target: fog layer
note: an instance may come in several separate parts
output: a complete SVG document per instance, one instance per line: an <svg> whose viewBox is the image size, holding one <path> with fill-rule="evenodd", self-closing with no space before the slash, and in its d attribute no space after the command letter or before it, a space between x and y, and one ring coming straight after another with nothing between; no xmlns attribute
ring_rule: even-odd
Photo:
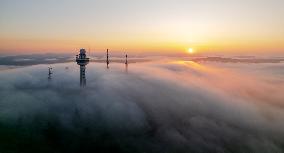
<svg viewBox="0 0 284 153"><path fill-rule="evenodd" d="M125 152L137 152L170 153L174 152L189 153L284 153L284 80L284 63L264 64L220 64L206 63L200 64L193 62L176 61L172 62L154 62L131 64L126 68L121 64L111 64L108 70L104 64L96 63L91 63L87 66L86 73L87 83L86 87L80 87L79 80L79 68L75 63L57 64L52 65L54 74L48 79L47 65L39 65L0 72L0 152Z"/></svg>

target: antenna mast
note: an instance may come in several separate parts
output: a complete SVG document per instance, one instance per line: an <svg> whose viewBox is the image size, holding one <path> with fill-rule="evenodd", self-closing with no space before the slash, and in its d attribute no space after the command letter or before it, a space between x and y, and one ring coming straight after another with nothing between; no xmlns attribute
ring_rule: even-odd
<svg viewBox="0 0 284 153"><path fill-rule="evenodd" d="M126 53L126 55L125 58L126 56L125 63L127 66L128 64L128 55Z"/></svg>
<svg viewBox="0 0 284 153"><path fill-rule="evenodd" d="M106 59L107 64L107 68L109 68L109 62L110 64L109 59L109 53L107 48L107 61Z"/></svg>

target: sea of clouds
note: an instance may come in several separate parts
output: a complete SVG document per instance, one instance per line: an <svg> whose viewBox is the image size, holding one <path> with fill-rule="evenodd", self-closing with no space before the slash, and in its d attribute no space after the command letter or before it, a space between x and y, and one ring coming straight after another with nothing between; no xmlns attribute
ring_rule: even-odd
<svg viewBox="0 0 284 153"><path fill-rule="evenodd" d="M88 153L93 152L170 153L284 153L284 63L263 64L221 63L200 63L180 61L159 61L159 62L133 63L126 68L123 64L111 64L108 70L104 64L98 63L89 63L86 70L87 86L80 87L79 67L74 63L54 64L52 78L48 80L48 65L40 65L8 70L0 71L0 152L49 152Z"/></svg>

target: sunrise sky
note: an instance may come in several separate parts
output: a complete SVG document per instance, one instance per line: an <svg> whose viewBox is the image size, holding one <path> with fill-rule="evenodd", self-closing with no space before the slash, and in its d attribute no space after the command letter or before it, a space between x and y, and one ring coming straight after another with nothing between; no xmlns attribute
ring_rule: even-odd
<svg viewBox="0 0 284 153"><path fill-rule="evenodd" d="M91 48L91 50L98 51L108 48L114 51L169 53L183 53L187 51L191 48L197 53L251 54L268 54L275 55L284 54L284 0L0 0L0 53L4 54L43 53L55 52L66 53L82 48Z"/></svg>

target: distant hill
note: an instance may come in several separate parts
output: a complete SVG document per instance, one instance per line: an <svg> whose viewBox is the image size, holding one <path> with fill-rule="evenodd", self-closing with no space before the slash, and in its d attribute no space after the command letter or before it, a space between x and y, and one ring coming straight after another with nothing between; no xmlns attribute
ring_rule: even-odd
<svg viewBox="0 0 284 153"><path fill-rule="evenodd" d="M249 57L235 58L219 57L202 57L200 58L194 58L193 61L198 62L213 62L230 63L277 63L284 62L284 58L263 58Z"/></svg>
<svg viewBox="0 0 284 153"><path fill-rule="evenodd" d="M22 55L8 56L4 56L0 57L0 65L6 65L23 66L40 64L47 64L62 63L71 61L71 57L70 55L56 54L34 54L30 55Z"/></svg>

